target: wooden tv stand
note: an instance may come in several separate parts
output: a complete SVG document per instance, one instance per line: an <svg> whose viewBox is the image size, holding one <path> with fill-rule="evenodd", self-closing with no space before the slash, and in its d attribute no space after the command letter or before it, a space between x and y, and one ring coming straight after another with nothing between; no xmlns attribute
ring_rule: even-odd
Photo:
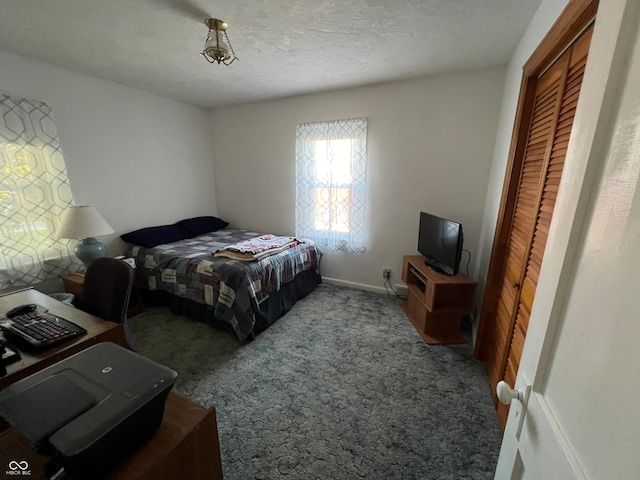
<svg viewBox="0 0 640 480"><path fill-rule="evenodd" d="M432 270L425 264L425 257L421 255L407 255L403 257L402 281L408 286L408 295L406 301L401 302L401 306L405 313L425 342L430 345L467 343L460 330L462 316L472 311L474 305L477 286L477 282L467 275L461 272L454 276L443 275Z"/></svg>

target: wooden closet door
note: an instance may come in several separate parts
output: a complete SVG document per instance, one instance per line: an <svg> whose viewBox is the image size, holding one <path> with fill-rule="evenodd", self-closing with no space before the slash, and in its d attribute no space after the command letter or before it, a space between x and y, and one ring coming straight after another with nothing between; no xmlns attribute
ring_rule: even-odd
<svg viewBox="0 0 640 480"><path fill-rule="evenodd" d="M495 332L491 339L486 358L491 385L495 386L501 379L514 386L525 339L552 216L554 208L585 67L592 32L590 28L568 49L553 64L537 81L533 107L508 243L505 263L496 310ZM498 403L497 410L500 423L504 427L508 413L508 407Z"/></svg>

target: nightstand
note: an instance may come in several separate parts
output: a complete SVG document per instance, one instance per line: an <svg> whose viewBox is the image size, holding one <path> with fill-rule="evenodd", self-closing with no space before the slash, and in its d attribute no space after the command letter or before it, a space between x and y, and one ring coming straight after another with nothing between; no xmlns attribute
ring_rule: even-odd
<svg viewBox="0 0 640 480"><path fill-rule="evenodd" d="M62 277L65 292L70 293L74 295L74 304L77 306L81 305L83 296L83 288L85 275L86 271L75 271L77 272L72 272ZM133 285L127 313L127 317L129 318L143 312L143 305L136 278L134 277Z"/></svg>

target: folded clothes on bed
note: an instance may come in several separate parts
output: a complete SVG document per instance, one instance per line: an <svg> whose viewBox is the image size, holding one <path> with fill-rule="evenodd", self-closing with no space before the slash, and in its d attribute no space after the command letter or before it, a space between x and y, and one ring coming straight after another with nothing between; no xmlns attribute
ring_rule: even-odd
<svg viewBox="0 0 640 480"><path fill-rule="evenodd" d="M224 248L214 252L214 256L221 256L241 260L255 260L260 259L266 256L275 254L302 243L294 237L278 236L267 234L234 244L229 245Z"/></svg>

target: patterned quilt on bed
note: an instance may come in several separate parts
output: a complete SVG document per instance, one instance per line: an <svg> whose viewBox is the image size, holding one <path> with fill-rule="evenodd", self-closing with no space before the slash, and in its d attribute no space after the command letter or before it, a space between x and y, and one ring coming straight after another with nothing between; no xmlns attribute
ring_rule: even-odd
<svg viewBox="0 0 640 480"><path fill-rule="evenodd" d="M264 234L238 229L227 228L188 239L151 248L129 245L124 254L135 259L137 268L137 277L141 288L151 290L162 290L177 296L210 306L214 311L214 317L230 324L240 340L245 340L251 333L255 324L254 310L282 285L290 281L300 272L312 269L320 274L320 253L310 240L304 240L296 246L251 262L216 256L212 254L228 245L254 238Z"/></svg>

